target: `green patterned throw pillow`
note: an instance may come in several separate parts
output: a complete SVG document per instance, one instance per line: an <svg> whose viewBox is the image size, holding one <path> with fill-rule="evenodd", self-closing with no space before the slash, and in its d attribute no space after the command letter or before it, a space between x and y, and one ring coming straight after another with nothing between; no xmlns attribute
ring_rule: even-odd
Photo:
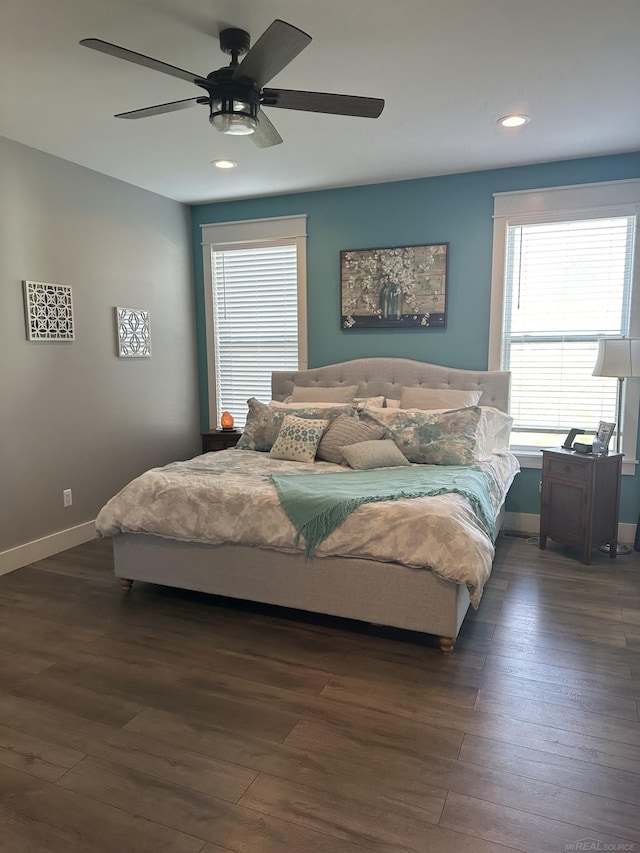
<svg viewBox="0 0 640 853"><path fill-rule="evenodd" d="M269 453L273 458L295 461L313 463L320 440L329 424L328 420L301 418L287 413L285 417L277 437Z"/></svg>

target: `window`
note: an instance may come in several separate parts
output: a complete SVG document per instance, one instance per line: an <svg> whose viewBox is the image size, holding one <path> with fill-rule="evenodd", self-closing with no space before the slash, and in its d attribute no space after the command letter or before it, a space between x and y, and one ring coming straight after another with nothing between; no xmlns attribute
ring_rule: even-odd
<svg viewBox="0 0 640 853"><path fill-rule="evenodd" d="M615 421L617 382L609 378L592 377L600 337L626 337L628 333L635 217L623 217L552 222L508 226L505 265L505 316L502 352L502 369L512 371L511 413L514 418L514 435L517 446L552 447L571 425L595 426L600 420Z"/></svg>
<svg viewBox="0 0 640 853"><path fill-rule="evenodd" d="M305 216L202 226L207 305L208 380L210 424L219 425L221 412L230 411L237 427L242 428L246 419L248 399L253 396L267 402L271 397L271 373L275 370L296 370L306 367L305 266Z"/></svg>
<svg viewBox="0 0 640 853"><path fill-rule="evenodd" d="M512 449L526 451L560 444L572 426L595 432L600 421L616 421L617 379L593 376L600 338L637 336L639 329L632 324L634 295L637 205L627 202L640 200L640 181L624 181L605 184L495 195L494 257L490 367L512 371L511 412L514 418ZM637 431L638 389L627 381L627 403L623 425L623 449L628 459L635 459Z"/></svg>

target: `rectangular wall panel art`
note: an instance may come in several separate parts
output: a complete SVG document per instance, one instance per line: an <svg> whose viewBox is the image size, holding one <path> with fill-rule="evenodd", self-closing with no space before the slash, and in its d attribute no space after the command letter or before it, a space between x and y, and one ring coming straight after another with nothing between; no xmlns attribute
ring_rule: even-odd
<svg viewBox="0 0 640 853"><path fill-rule="evenodd" d="M72 291L70 286L24 280L23 283L25 310L26 332L28 341L74 341L74 329Z"/></svg>
<svg viewBox="0 0 640 853"><path fill-rule="evenodd" d="M145 310L115 307L118 353L118 357L151 357L150 324L149 312Z"/></svg>

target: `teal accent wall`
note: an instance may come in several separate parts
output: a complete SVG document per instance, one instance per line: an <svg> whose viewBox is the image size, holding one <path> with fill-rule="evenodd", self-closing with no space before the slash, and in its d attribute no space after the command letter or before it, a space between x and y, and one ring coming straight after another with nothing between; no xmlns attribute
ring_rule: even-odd
<svg viewBox="0 0 640 853"><path fill-rule="evenodd" d="M493 193L640 177L640 151L621 155L540 164L403 181L193 206L191 210L201 417L203 428L208 427L208 403L202 259L200 225L210 223L301 214L307 214L308 350L310 368L360 357L383 356L403 357L468 369L487 369L491 278ZM447 300L447 329L375 330L345 331L340 328L340 280L339 259L341 250L443 242L450 243ZM538 513L540 471L529 469L517 476L506 506L512 512ZM624 476L620 520L635 523L640 509L640 477Z"/></svg>

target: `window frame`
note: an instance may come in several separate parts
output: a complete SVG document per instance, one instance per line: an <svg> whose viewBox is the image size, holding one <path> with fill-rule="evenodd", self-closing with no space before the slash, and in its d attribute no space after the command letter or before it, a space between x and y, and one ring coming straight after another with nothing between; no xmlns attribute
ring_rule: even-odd
<svg viewBox="0 0 640 853"><path fill-rule="evenodd" d="M274 245L283 241L293 241L296 246L298 337L298 370L305 370L308 365L307 328L307 303L306 214L288 216L207 224L201 225L201 243L203 255L204 298L205 306L206 358L209 429L215 429L217 425L216 341L215 336L212 255L214 251Z"/></svg>
<svg viewBox="0 0 640 853"><path fill-rule="evenodd" d="M494 193L492 272L488 364L489 370L501 370L504 317L504 285L508 226L556 221L601 218L632 215L636 217L636 228L631 295L629 337L640 338L640 179L626 180L498 193ZM626 379L623 418L623 474L635 474L640 398L640 379ZM542 468L542 454L535 450L514 450L523 467Z"/></svg>

